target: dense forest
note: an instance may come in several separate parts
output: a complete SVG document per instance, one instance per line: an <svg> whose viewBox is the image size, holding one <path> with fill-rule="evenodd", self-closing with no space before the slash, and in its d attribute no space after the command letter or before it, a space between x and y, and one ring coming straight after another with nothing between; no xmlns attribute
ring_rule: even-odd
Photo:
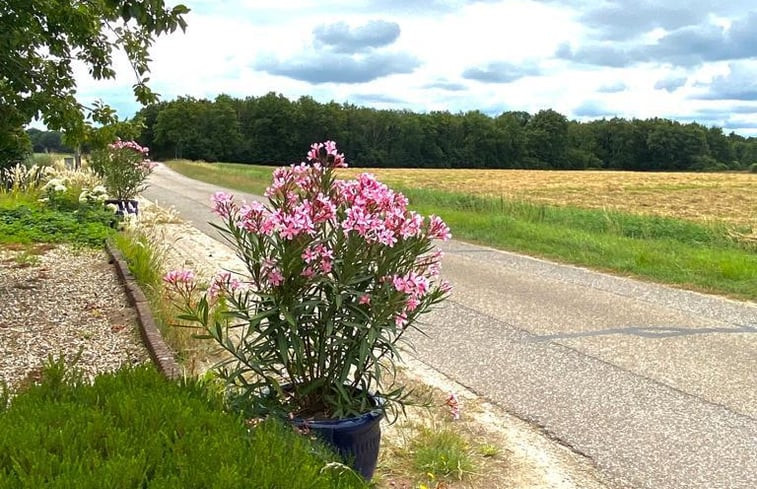
<svg viewBox="0 0 757 489"><path fill-rule="evenodd" d="M221 95L212 100L184 97L147 106L136 115L144 124L139 142L151 148L151 154L155 159L184 158L196 160L272 164L301 161L311 142L333 139L347 156L351 166L398 167L570 169L612 169L646 171L710 171L747 169L757 161L757 138L746 138L733 133L726 135L720 128L659 118L643 120L605 119L588 122L571 121L555 110L543 110L533 115L525 112L505 112L495 117L476 111L454 114L447 112L414 113L409 111L383 110L336 103L320 103L306 96L293 101L273 92L264 96L239 99Z"/></svg>

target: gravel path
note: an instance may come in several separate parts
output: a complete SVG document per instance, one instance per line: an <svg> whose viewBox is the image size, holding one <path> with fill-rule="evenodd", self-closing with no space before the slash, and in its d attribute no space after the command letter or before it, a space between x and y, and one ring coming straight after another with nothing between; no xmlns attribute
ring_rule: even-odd
<svg viewBox="0 0 757 489"><path fill-rule="evenodd" d="M67 246L36 245L31 251L22 247L18 249L0 248L0 381L14 389L37 379L41 368L50 355L57 359L62 355L69 361L79 356L76 366L91 378L102 372L114 370L125 364L148 362L148 354L139 337L133 309L127 303L123 288L104 252L99 250L77 250Z"/></svg>

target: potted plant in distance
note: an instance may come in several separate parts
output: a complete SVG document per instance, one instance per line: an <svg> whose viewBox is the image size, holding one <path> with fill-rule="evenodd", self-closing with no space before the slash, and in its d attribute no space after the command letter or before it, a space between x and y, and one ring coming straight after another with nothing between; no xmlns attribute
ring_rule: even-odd
<svg viewBox="0 0 757 489"><path fill-rule="evenodd" d="M223 224L217 227L231 244L247 268L240 276L225 272L216 277L199 299L191 271L170 271L164 278L184 313L179 317L203 331L201 337L214 340L230 354L218 366L219 373L255 414L279 414L318 433L354 462L354 467L369 480L375 468L380 435L379 420L386 410L401 406L408 393L394 383L395 364L400 358L397 345L409 329L416 328L418 318L449 295L450 284L439 278L441 253L432 241L450 239L449 229L438 216L427 218L407 209L407 199L365 173L353 180L337 180L334 169L347 166L333 141L313 144L308 154L309 162L276 169L265 195L269 204L235 202L232 195L218 192L211 198Z"/></svg>
<svg viewBox="0 0 757 489"><path fill-rule="evenodd" d="M113 143L108 145L105 149L93 151L89 164L96 174L102 178L110 198L104 203L115 205L117 215L138 214L138 202L134 199L138 193L146 188L145 181L154 168L156 164L148 159L149 148L141 146L134 141L123 141L118 139Z"/></svg>

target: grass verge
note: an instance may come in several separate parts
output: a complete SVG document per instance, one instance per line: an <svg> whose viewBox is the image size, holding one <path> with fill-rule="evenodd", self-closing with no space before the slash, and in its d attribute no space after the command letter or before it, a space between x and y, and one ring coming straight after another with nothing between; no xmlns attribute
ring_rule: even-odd
<svg viewBox="0 0 757 489"><path fill-rule="evenodd" d="M194 330L186 328L176 327L178 323L177 316L182 312L166 297L162 277L164 272L163 268L166 256L165 241L149 235L152 228L148 226L143 228L135 227L128 227L112 237L111 242L122 254L132 274L149 301L150 309L164 338L186 371L194 373L196 369L197 355L204 357L209 354L208 346L193 337Z"/></svg>
<svg viewBox="0 0 757 489"><path fill-rule="evenodd" d="M757 300L757 245L753 242L733 239L734 230L718 223L708 225L674 218L562 206L555 206L427 189L398 188L407 195L413 208L422 213L433 213L445 218L456 238L498 248L701 291L750 300ZM272 167L235 164L197 164L184 161L168 162L169 167L189 177L242 191L261 194L271 179ZM736 229L736 234L750 234L751 229Z"/></svg>
<svg viewBox="0 0 757 489"><path fill-rule="evenodd" d="M332 452L272 420L249 428L240 418L222 411L222 397L201 382L187 379L181 383L168 381L149 365L98 376L91 385L61 363L51 361L44 370L41 382L21 392L11 401L0 399L0 488L74 487L81 488L122 488L145 487L177 488L364 488L368 486L355 474L336 463Z"/></svg>

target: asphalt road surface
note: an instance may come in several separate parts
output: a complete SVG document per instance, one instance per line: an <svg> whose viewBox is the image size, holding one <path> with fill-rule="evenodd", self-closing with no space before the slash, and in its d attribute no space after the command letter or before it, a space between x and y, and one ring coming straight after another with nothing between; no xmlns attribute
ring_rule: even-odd
<svg viewBox="0 0 757 489"><path fill-rule="evenodd" d="M611 487L654 489L757 489L757 305L720 298L585 270L457 241L444 242L443 274L456 286L451 299L422 322L426 336L415 335L416 357L519 417L537 425L557 441L590 458ZM216 219L210 212L209 195L220 188L183 177L161 165L150 178L151 187L143 193L147 198L176 208L180 216L211 236L218 237L218 232L207 223Z"/></svg>

